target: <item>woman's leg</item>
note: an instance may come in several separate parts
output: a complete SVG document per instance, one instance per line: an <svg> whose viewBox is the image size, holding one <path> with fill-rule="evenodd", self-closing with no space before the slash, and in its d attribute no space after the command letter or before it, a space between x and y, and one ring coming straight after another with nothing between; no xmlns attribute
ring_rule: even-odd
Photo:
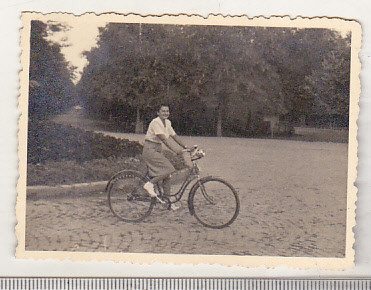
<svg viewBox="0 0 371 290"><path fill-rule="evenodd" d="M164 190L164 194L166 195L170 194L171 186L170 174L165 174L167 175L163 175L152 178L149 182L153 184L158 184L156 185L162 186L163 190Z"/></svg>
<svg viewBox="0 0 371 290"><path fill-rule="evenodd" d="M170 193L171 185L169 178L170 174L167 174L159 176L153 178L144 185L144 189L146 189L148 193L152 196L157 198L160 202L164 202L160 199L159 199L156 193L154 188L154 184L157 184L158 186L162 186L164 190L164 194L168 194Z"/></svg>
<svg viewBox="0 0 371 290"><path fill-rule="evenodd" d="M164 193L164 195L170 195L171 191L171 180L170 176L167 177L162 180L162 186Z"/></svg>

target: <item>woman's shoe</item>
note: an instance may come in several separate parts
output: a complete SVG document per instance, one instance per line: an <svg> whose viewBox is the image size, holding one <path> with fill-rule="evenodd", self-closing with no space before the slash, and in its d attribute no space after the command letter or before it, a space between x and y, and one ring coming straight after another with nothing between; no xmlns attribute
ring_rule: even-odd
<svg viewBox="0 0 371 290"><path fill-rule="evenodd" d="M151 182L146 182L148 183L145 183L143 187L148 193L151 197L156 197L157 200L161 203L165 203L165 201L164 201L158 197L158 196L155 191L154 186Z"/></svg>
<svg viewBox="0 0 371 290"><path fill-rule="evenodd" d="M171 210L176 211L180 209L180 206L174 205L176 204L171 204Z"/></svg>

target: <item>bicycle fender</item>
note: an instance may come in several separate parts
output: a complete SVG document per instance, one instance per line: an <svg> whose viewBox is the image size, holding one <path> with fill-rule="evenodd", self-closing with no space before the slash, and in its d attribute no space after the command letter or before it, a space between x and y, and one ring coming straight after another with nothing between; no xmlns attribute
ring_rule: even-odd
<svg viewBox="0 0 371 290"><path fill-rule="evenodd" d="M147 179L149 179L143 175L140 171L134 170L123 170L121 171L120 171L113 175L108 182L105 188L106 193L112 181L113 180L119 175L123 173L130 173L140 175Z"/></svg>

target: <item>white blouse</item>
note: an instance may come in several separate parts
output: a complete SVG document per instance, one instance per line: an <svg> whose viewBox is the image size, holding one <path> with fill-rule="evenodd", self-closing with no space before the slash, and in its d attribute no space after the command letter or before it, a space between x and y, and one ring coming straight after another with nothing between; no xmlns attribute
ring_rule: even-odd
<svg viewBox="0 0 371 290"><path fill-rule="evenodd" d="M165 135L166 140L167 139L171 136L175 136L176 134L174 130L171 125L171 121L167 119L165 119L165 127L159 116L158 118L153 119L149 125L146 135L145 140L149 140L149 141L157 143L161 143L161 139L156 135L161 135L159 134Z"/></svg>

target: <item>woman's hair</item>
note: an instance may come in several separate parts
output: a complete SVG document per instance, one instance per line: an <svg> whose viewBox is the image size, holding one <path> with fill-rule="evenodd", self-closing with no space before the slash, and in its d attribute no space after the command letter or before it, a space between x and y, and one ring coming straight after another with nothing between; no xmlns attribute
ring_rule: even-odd
<svg viewBox="0 0 371 290"><path fill-rule="evenodd" d="M156 113L160 111L162 107L169 107L169 105L165 103L162 103L156 106Z"/></svg>

